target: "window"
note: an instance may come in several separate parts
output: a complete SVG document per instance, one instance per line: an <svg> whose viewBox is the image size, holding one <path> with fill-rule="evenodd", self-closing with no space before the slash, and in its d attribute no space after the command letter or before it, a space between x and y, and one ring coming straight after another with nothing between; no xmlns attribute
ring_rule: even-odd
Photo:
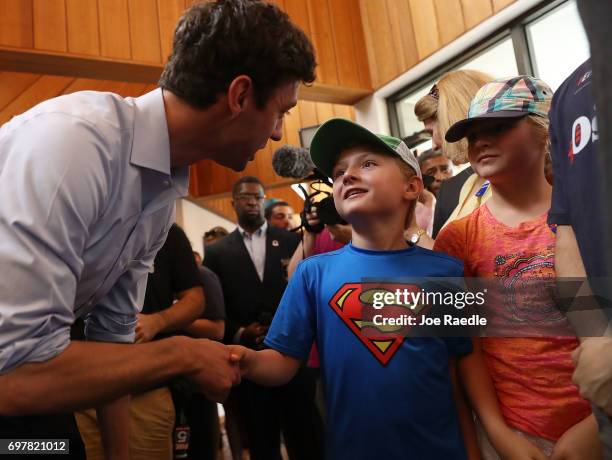
<svg viewBox="0 0 612 460"><path fill-rule="evenodd" d="M414 116L414 106L418 100L428 92L435 81L446 72L457 69L472 69L486 72L498 78L521 74L532 74L544 80L555 90L571 72L589 57L590 53L587 39L578 12L575 0L545 2L544 6L527 14L485 40L472 51L467 52L420 80L400 91L388 99L391 128L393 134L404 138L422 130L423 126Z"/></svg>
<svg viewBox="0 0 612 460"><path fill-rule="evenodd" d="M527 25L526 30L534 70L536 75L550 85L555 91L570 73L590 56L589 44L574 0L563 4L549 13Z"/></svg>

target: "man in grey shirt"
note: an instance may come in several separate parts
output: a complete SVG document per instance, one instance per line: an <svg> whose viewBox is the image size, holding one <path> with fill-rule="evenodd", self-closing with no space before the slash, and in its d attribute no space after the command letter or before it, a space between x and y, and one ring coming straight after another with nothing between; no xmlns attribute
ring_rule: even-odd
<svg viewBox="0 0 612 460"><path fill-rule="evenodd" d="M139 98L122 98L111 93L81 92L49 100L12 119L0 128L0 253L0 407L0 432L5 437L62 437L73 427L72 411L77 408L97 407L107 457L122 458L127 455L128 429L127 394L149 388L176 375L188 376L211 399L222 400L241 376L225 345L202 339L175 337L144 344L133 344L137 314L142 305L146 276L174 218L174 201L187 193L188 165L207 158L240 172L269 139L281 139L283 115L296 104L299 83L314 81L315 60L311 42L276 6L256 0L229 0L195 5L182 17L176 29L172 53L162 75L159 88ZM70 325L81 315L85 317L87 342L69 342ZM77 457L78 432L70 451ZM45 414L70 414L61 419Z"/></svg>

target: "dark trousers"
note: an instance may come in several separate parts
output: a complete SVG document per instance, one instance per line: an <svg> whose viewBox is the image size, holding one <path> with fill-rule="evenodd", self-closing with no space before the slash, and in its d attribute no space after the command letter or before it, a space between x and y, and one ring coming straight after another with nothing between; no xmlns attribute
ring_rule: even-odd
<svg viewBox="0 0 612 460"><path fill-rule="evenodd" d="M66 459L85 460L86 456L84 444L82 440L73 414L63 414L61 415L27 416L19 417L0 417L0 439L29 439L33 440L52 439L69 439L69 455L44 455L44 459ZM28 457L25 454L23 458Z"/></svg>
<svg viewBox="0 0 612 460"><path fill-rule="evenodd" d="M188 455L188 460L215 460L220 446L220 428L216 403L209 400L203 394L194 394L190 399L190 404L185 408L185 412L190 428L190 437Z"/></svg>
<svg viewBox="0 0 612 460"><path fill-rule="evenodd" d="M323 436L323 424L315 403L316 377L311 370L303 366L293 380L284 386L274 388L260 386L246 380L233 390L233 397L237 397L239 409L245 415L250 454L252 460L280 460L280 434L283 433L285 444L290 460L315 460L322 459L324 455Z"/></svg>

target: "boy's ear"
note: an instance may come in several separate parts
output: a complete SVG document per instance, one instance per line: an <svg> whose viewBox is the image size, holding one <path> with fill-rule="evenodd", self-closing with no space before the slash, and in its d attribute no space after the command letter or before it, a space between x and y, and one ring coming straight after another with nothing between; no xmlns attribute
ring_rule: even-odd
<svg viewBox="0 0 612 460"><path fill-rule="evenodd" d="M404 195L408 201L412 201L417 200L423 191L424 187L422 179L415 175L409 178L406 182L405 191Z"/></svg>

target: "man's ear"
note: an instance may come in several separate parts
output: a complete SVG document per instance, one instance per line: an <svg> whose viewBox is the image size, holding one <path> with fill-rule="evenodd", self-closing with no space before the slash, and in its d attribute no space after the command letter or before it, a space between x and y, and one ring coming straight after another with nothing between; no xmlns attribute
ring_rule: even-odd
<svg viewBox="0 0 612 460"><path fill-rule="evenodd" d="M247 107L253 93L253 83L250 77L246 75L238 75L230 84L227 93L228 107L233 118L241 114Z"/></svg>

